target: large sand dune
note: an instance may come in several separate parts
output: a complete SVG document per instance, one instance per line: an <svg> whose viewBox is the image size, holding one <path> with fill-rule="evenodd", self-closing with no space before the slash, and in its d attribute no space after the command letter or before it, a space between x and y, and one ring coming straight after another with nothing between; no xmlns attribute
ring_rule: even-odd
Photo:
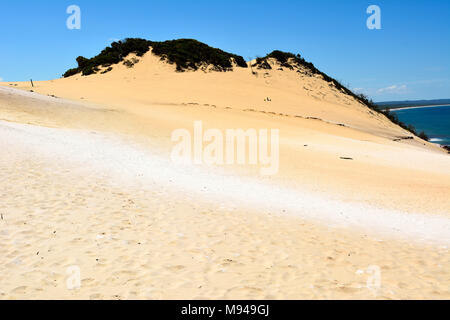
<svg viewBox="0 0 450 320"><path fill-rule="evenodd" d="M33 89L28 83L2 83L0 89L0 171L1 255L0 298L226 298L449 298L450 241L450 157L439 148L417 138L404 140L410 134L329 85L320 78L288 70L249 70L236 68L233 72L175 72L175 66L163 62L149 52L132 68L116 64L110 73L34 83ZM172 131L179 128L191 129L195 120L201 120L206 128L271 128L280 130L280 172L274 176L261 176L254 166L175 166L170 159ZM82 280L80 289L67 290L67 267L80 267ZM381 270L381 287L375 289L366 285L374 266Z"/></svg>

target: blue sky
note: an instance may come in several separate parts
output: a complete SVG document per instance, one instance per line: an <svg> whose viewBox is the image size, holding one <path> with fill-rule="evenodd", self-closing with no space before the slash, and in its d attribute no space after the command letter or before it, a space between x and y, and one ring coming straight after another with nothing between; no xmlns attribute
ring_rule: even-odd
<svg viewBox="0 0 450 320"><path fill-rule="evenodd" d="M298 53L313 63L321 70L357 91L364 92L376 101L392 100L450 98L450 0L405 0L371 1L349 0L270 1L258 0L197 1L129 0L125 1L107 0L43 0L37 1L15 0L0 2L0 77L3 81L42 80L57 78L67 69L76 66L75 58L80 55L88 57L96 55L113 40L129 37L140 37L152 40L164 40L180 38L194 38L218 48L241 55L246 59L262 56L276 49ZM381 9L382 30L369 30L365 24L369 15L365 12L369 5L378 5ZM67 7L74 4L81 8L81 30L70 30L66 28Z"/></svg>

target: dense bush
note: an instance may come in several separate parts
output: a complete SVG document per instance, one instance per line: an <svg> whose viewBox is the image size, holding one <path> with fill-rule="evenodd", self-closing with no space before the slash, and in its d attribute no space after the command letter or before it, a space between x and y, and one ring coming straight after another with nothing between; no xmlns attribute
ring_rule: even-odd
<svg viewBox="0 0 450 320"><path fill-rule="evenodd" d="M269 70L272 69L271 65L268 63L266 59L261 58L257 58L256 60L256 64L253 66L257 66L259 70L260 69L265 69Z"/></svg>
<svg viewBox="0 0 450 320"><path fill-rule="evenodd" d="M76 59L78 67L67 71L63 76L68 77L81 72L85 76L98 72L100 66L109 66L123 61L125 57L131 53L135 53L138 56L143 56L152 46L154 54L171 63L175 63L179 72L189 68L197 70L200 64L204 63L212 65L219 70L224 71L231 70L233 66L231 62L232 58L239 67L248 67L243 57L225 52L219 49L216 49L198 41L191 39L183 39L161 42L156 42L135 38L129 38L123 41L113 42L110 47L105 48L100 54L90 59L81 56Z"/></svg>
<svg viewBox="0 0 450 320"><path fill-rule="evenodd" d="M175 63L178 71L182 71L186 69L192 69L197 70L200 64L205 63L213 66L222 71L232 70L232 58L239 67L247 68L247 64L243 58L243 57L226 52L209 46L196 40L190 39L181 39L162 42L153 42L152 45L153 53L167 60L171 63Z"/></svg>
<svg viewBox="0 0 450 320"><path fill-rule="evenodd" d="M125 60L122 64L129 68L132 68L135 64L139 62L139 59L135 58L133 58L129 60Z"/></svg>
<svg viewBox="0 0 450 320"><path fill-rule="evenodd" d="M90 59L81 56L76 59L79 68L69 69L63 76L68 77L81 72L84 76L96 73L99 69L100 66L109 66L121 62L128 54L133 53L140 56L148 52L151 42L143 39L126 39L125 41L113 42L110 47L105 48L100 54Z"/></svg>
<svg viewBox="0 0 450 320"><path fill-rule="evenodd" d="M63 77L68 78L66 77L70 77L80 72L81 71L77 68L73 68L68 70L63 74Z"/></svg>

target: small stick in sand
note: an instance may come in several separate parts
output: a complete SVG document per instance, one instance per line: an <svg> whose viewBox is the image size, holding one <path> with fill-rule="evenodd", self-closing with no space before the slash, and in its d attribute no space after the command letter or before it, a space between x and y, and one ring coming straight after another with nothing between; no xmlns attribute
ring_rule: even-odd
<svg viewBox="0 0 450 320"><path fill-rule="evenodd" d="M32 87L34 87L33 80L31 78L30 80Z"/></svg>

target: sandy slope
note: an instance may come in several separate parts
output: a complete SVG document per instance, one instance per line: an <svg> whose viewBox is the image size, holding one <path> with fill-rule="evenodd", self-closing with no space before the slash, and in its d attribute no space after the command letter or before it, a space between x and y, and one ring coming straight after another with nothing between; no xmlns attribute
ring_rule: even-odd
<svg viewBox="0 0 450 320"><path fill-rule="evenodd" d="M31 90L25 82L0 89L1 204L1 259L0 298L355 298L448 298L450 281L448 245L450 241L450 158L435 146L419 140L392 141L409 134L327 85L322 80L286 70L261 72L255 78L248 69L225 73L173 73L174 68L147 54L132 70L121 65L106 74L36 83L32 93L11 88ZM280 173L271 177L260 177L257 168L246 166L230 166L223 168L174 166L168 157L173 144L170 140L171 131L178 128L192 129L194 120L201 120L209 128L280 128ZM80 266L82 281L81 289L67 290L67 267ZM367 288L370 266L378 266L381 271L381 289ZM341 160L350 156L354 161Z"/></svg>

